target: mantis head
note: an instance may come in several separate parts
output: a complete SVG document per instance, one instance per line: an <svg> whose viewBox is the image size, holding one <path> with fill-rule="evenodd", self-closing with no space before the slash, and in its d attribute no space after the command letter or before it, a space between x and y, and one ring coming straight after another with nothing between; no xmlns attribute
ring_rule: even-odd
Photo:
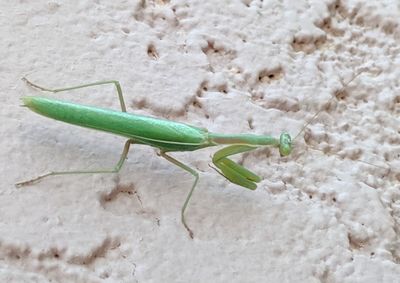
<svg viewBox="0 0 400 283"><path fill-rule="evenodd" d="M292 141L291 137L288 133L284 132L280 135L279 151L281 156L286 156L290 154L292 150Z"/></svg>

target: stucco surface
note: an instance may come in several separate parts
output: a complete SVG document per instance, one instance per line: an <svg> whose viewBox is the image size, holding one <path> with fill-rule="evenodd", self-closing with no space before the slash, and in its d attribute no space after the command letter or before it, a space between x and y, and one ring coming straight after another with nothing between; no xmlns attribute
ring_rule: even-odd
<svg viewBox="0 0 400 283"><path fill-rule="evenodd" d="M0 198L0 282L400 282L400 126L400 10L398 1L255 1L0 1L0 120L0 163L1 175ZM57 94L45 94L29 87L20 79L24 76L43 86L60 87L111 79L120 80L129 112L175 120L207 128L212 132L268 134L277 136L285 130L295 137L317 112L322 111L295 140L292 154L282 159L275 148L264 148L235 158L263 178L256 191L247 190L228 182L208 166L215 148L172 155L200 172L200 180L187 212L187 221L195 234L191 240L180 222L180 210L194 177L159 157L154 149L134 145L123 168L118 175L83 175L49 177L36 184L17 189L14 184L49 171L112 167L118 159L124 143L123 138L65 124L42 117L20 106L23 95L44 95L83 104L118 109L119 103L113 86L101 86ZM343 88L358 73L357 77Z"/></svg>

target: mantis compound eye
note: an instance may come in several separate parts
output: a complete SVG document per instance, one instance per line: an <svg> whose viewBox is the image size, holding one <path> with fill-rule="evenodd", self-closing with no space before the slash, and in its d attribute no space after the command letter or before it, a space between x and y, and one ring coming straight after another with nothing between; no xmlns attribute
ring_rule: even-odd
<svg viewBox="0 0 400 283"><path fill-rule="evenodd" d="M289 134L285 132L284 132L280 135L280 139L279 150L281 156L286 156L290 154L292 150L292 142L291 138Z"/></svg>

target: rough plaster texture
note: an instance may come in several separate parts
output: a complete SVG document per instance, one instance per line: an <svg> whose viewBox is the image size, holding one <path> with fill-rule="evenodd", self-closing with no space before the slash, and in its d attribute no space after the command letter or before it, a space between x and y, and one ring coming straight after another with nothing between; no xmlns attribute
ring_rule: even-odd
<svg viewBox="0 0 400 283"><path fill-rule="evenodd" d="M1 123L0 157L1 163L0 211L0 282L400 282L400 129L398 116L400 112L400 14L398 1L312 1L245 0L217 1L20 1L0 2L0 75ZM285 130L295 136L317 111L324 110L296 140L293 154L282 159L275 149L262 149L239 157L239 161L264 178L256 191L248 191L228 182L207 166L214 149L173 155L200 171L200 181L187 214L188 221L196 236L191 240L180 223L180 208L192 181L191 176L158 157L151 148L135 145L122 171L116 176L109 175L53 177L31 186L16 190L14 183L51 170L108 167L116 162L124 142L122 138L68 125L41 117L19 106L21 95L44 95L26 86L20 79L24 75L45 86L58 87L105 79L118 79L122 84L129 111L186 122L218 132L253 133L278 135ZM104 86L56 95L70 101L118 109L118 101L113 87ZM361 74L343 90L338 90L360 70Z"/></svg>

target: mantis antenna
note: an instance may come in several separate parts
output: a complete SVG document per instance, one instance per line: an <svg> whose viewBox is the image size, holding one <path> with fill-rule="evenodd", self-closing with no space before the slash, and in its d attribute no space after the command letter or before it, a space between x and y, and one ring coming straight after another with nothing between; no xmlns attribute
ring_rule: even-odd
<svg viewBox="0 0 400 283"><path fill-rule="evenodd" d="M302 132L304 132L308 125L312 123L319 115L323 110L323 108L322 108L316 112L312 117L301 129L298 133L293 139L292 142L293 142L299 137ZM339 93L343 91L349 84L361 74L366 70L362 69L358 72L346 83L337 91L334 93ZM355 160L357 161L368 165L387 170L388 168L371 163L366 161L360 160ZM324 151L311 146L306 146L314 150L325 153ZM332 95L330 99L326 102L329 103L337 96L333 95ZM332 154L335 155L337 154Z"/></svg>
<svg viewBox="0 0 400 283"><path fill-rule="evenodd" d="M313 116L301 129L298 133L293 139L292 142L294 142L302 132L306 129L308 125L314 121L324 109L322 108L316 112ZM363 70L362 70L357 73L345 84L337 91L336 92L336 93L340 93L341 92L355 79L362 73L365 71ZM330 99L326 102L329 103L337 96L333 95L332 95Z"/></svg>

